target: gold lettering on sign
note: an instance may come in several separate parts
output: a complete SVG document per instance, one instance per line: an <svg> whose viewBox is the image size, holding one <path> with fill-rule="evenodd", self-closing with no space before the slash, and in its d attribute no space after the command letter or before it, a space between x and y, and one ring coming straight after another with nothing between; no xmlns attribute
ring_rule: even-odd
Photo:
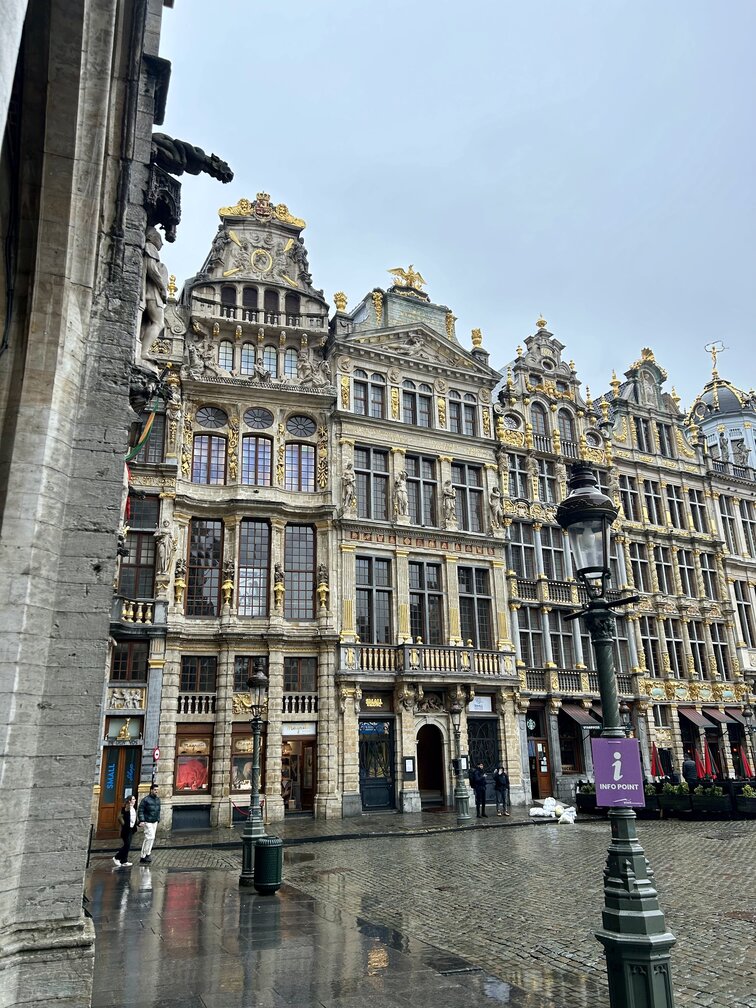
<svg viewBox="0 0 756 1008"><path fill-rule="evenodd" d="M380 698L369 697L364 699L365 707L372 708L380 708L384 705Z"/></svg>

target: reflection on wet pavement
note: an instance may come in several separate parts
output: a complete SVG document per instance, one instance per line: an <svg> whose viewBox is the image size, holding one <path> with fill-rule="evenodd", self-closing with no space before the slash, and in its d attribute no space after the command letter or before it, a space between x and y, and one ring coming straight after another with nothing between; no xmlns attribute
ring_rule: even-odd
<svg viewBox="0 0 756 1008"><path fill-rule="evenodd" d="M93 1008L281 1008L293 1005L323 1008L383 1008L400 1004L405 1008L469 1008L471 1003L529 1008L543 1002L459 958L392 929L349 914L284 885L277 896L261 896L238 888L238 872L215 870L176 870L138 866L127 872L98 865L90 872L87 888L97 933Z"/></svg>

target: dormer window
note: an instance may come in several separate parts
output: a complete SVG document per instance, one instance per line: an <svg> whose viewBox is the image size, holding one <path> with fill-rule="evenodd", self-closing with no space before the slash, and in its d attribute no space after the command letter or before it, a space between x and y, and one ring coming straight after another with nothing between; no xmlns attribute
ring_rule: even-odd
<svg viewBox="0 0 756 1008"><path fill-rule="evenodd" d="M432 390L429 384L423 383L416 385L412 380L405 380L403 384L402 405L402 418L404 422L428 428L432 427Z"/></svg>
<svg viewBox="0 0 756 1008"><path fill-rule="evenodd" d="M449 432L473 436L477 436L477 401L476 396L470 393L463 394L453 388L449 393Z"/></svg>
<svg viewBox="0 0 756 1008"><path fill-rule="evenodd" d="M557 418L559 431L563 453L568 457L577 458L577 447L575 437L575 424L572 416L567 410L563 409L558 412Z"/></svg>
<svg viewBox="0 0 756 1008"><path fill-rule="evenodd" d="M533 432L534 447L539 451L551 451L551 440L546 408L540 403L536 402L531 406L531 421Z"/></svg>
<svg viewBox="0 0 756 1008"><path fill-rule="evenodd" d="M386 388L386 379L382 374L374 372L370 374L362 368L354 370L353 395L354 412L360 415L383 419L385 416Z"/></svg>

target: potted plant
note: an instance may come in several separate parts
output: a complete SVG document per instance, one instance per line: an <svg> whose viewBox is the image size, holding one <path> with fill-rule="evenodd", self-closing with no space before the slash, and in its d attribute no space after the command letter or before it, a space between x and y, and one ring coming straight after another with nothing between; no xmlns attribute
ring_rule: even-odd
<svg viewBox="0 0 756 1008"><path fill-rule="evenodd" d="M647 814L655 814L659 812L659 797L656 786L653 782L646 782L644 785L645 807L636 809L636 814L640 815Z"/></svg>
<svg viewBox="0 0 756 1008"><path fill-rule="evenodd" d="M691 797L691 803L694 812L731 813L731 805L730 796L725 794L722 788L718 786L706 786L700 785L695 788Z"/></svg>
<svg viewBox="0 0 756 1008"><path fill-rule="evenodd" d="M667 782L663 785L661 794L658 797L659 808L663 811L689 811L691 807L690 790L688 785L685 781L677 785Z"/></svg>
<svg viewBox="0 0 756 1008"><path fill-rule="evenodd" d="M596 812L596 799L595 784L590 782L580 782L576 795L576 806L579 812Z"/></svg>
<svg viewBox="0 0 756 1008"><path fill-rule="evenodd" d="M736 807L738 812L746 816L756 816L756 789L749 784L746 784L736 798Z"/></svg>

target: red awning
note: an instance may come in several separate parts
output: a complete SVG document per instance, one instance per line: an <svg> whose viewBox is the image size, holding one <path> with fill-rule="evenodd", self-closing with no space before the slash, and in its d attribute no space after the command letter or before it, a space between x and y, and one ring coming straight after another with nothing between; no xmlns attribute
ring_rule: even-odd
<svg viewBox="0 0 756 1008"><path fill-rule="evenodd" d="M711 728L711 722L694 708L681 706L678 709L678 714L683 716L695 726L705 728Z"/></svg>
<svg viewBox="0 0 756 1008"><path fill-rule="evenodd" d="M730 707L726 707L725 710L726 714L735 721L745 726L746 724L746 720L743 715L741 710L737 708Z"/></svg>
<svg viewBox="0 0 756 1008"><path fill-rule="evenodd" d="M593 728L598 727L598 723L591 714L590 711L576 704L563 704L561 710L580 725Z"/></svg>
<svg viewBox="0 0 756 1008"><path fill-rule="evenodd" d="M718 724L730 724L734 723L733 719L729 716L716 708L708 707L703 707L703 713L714 722Z"/></svg>

